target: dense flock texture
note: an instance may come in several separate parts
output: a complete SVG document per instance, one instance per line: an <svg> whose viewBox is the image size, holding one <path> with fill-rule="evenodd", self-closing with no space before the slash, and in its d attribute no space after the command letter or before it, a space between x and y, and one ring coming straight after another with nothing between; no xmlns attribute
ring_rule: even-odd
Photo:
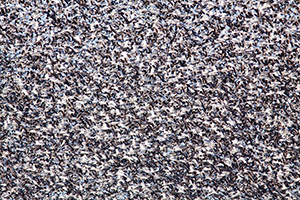
<svg viewBox="0 0 300 200"><path fill-rule="evenodd" d="M0 2L0 199L192 199L300 199L299 125L300 121L300 7L299 0L281 1L235 1L231 0L215 1L94 1L90 0L20 1L9 0Z"/></svg>

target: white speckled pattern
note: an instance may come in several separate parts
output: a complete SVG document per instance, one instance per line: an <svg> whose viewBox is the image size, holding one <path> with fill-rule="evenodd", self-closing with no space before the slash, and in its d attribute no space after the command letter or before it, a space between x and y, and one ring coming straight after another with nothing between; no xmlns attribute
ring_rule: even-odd
<svg viewBox="0 0 300 200"><path fill-rule="evenodd" d="M300 110L300 8L298 0L275 0L235 1L231 0L195 1L151 0L123 1L105 0L101 1L85 0L68 1L64 0L3 0L0 4L0 199L8 200L27 199L111 199L116 200L137 199L191 199L300 199L300 164L299 160Z"/></svg>

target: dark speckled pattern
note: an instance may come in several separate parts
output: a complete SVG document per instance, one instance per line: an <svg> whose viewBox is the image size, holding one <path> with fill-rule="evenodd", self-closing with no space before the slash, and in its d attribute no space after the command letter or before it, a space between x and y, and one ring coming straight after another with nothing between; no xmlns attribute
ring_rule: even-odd
<svg viewBox="0 0 300 200"><path fill-rule="evenodd" d="M155 1L97 1L88 0L68 1L62 0L26 1L4 0L0 5L0 199L134 199L229 199L300 199L299 125L300 121L300 13L299 0L281 1Z"/></svg>

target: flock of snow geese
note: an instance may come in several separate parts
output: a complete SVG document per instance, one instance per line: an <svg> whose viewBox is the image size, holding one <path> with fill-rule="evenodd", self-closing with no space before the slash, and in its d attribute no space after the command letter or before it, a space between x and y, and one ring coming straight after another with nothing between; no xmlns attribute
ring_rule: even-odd
<svg viewBox="0 0 300 200"><path fill-rule="evenodd" d="M300 161L299 157L300 113L300 5L298 0L266 0L244 1L222 0L150 0L128 0L124 1L106 0L33 0L11 0L0 3L0 199L216 199L300 199Z"/></svg>

